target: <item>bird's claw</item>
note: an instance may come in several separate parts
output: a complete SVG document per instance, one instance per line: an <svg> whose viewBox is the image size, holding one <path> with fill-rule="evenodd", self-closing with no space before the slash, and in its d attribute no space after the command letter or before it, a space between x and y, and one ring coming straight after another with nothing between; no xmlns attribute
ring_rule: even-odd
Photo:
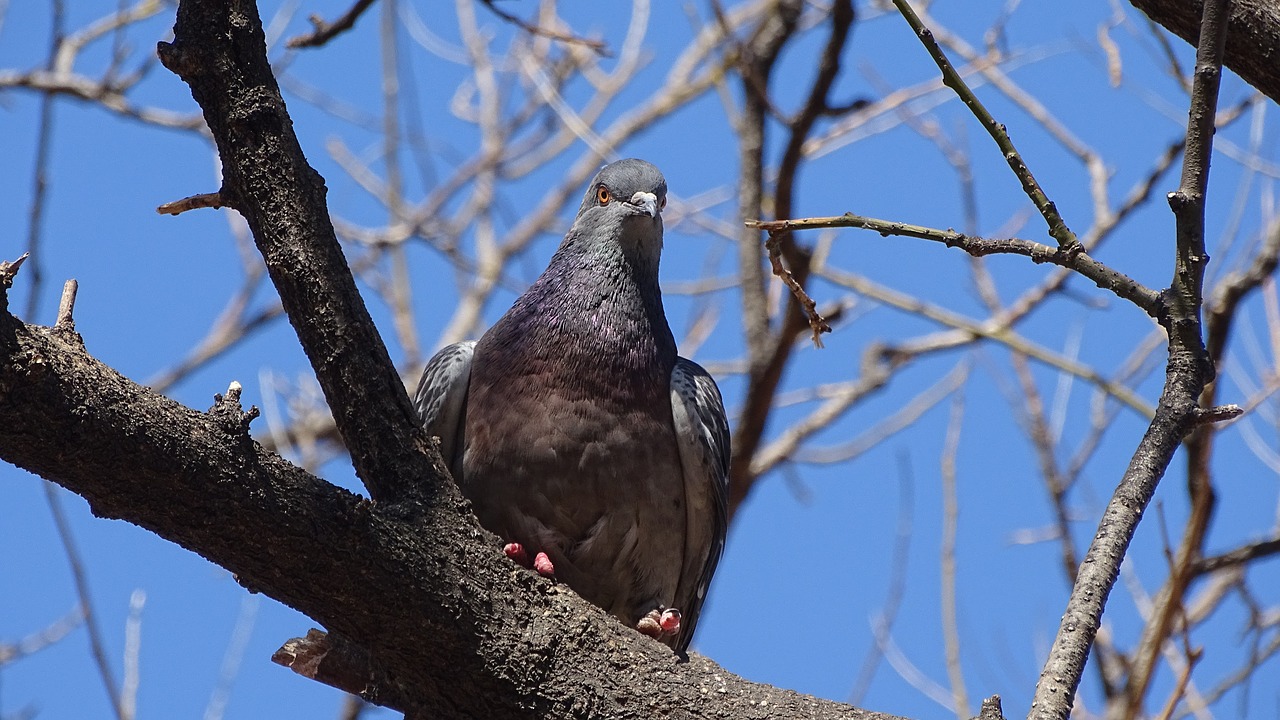
<svg viewBox="0 0 1280 720"><path fill-rule="evenodd" d="M555 573L554 565L545 552L538 552L531 564L526 550L521 544L512 542L504 545L503 550L504 554L513 561L524 567L533 569L541 575L554 579Z"/></svg>
<svg viewBox="0 0 1280 720"><path fill-rule="evenodd" d="M636 628L641 633L657 639L671 636L679 633L681 627L682 615L678 609L672 608L652 610L638 621Z"/></svg>

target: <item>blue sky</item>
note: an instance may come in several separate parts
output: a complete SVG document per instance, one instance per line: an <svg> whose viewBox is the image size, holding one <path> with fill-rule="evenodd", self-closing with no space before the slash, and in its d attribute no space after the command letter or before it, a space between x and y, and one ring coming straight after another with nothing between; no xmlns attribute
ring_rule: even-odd
<svg viewBox="0 0 1280 720"><path fill-rule="evenodd" d="M797 463L764 476L736 518L694 648L747 678L839 700L850 699L889 593L900 526L909 523L904 592L892 632L895 649L931 682L946 686L940 606L941 459L954 399L926 411L914 425L845 464ZM91 353L140 383L169 367L204 336L243 276L229 212L204 210L166 218L153 211L161 203L217 188L218 174L210 147L191 133L150 128L79 101L57 102L40 270L45 274L32 322L51 324L63 278L81 283L75 319ZM999 692L1010 717L1023 714L1068 593L1054 543L1019 542L1050 525L1052 516L1033 453L1002 393L1013 381L1006 347L989 343L920 360L813 440L818 447L856 438L961 365L967 366L958 452L957 608L969 702ZM206 711L239 618L253 617L225 717L323 717L336 712L340 694L269 663L272 650L316 623L269 599L250 597L225 571L130 524L93 518L83 500L62 492L116 677L121 676L130 598L142 591L139 717L196 717ZM1166 146L1181 137L1186 103L1139 12L1087 0L1069 5L1030 3L1013 13L1002 42L1014 58L1007 73L1107 162L1114 199L1147 175ZM964 228L965 218L956 173L934 146L889 112L862 138L805 164L796 195L797 215L860 214L938 227ZM72 610L76 594L39 479L0 464L0 641L13 642ZM1268 218L1276 177L1274 109L1263 104L1221 133L1211 181L1210 253L1227 267ZM978 319L985 317L963 254L932 243L847 230L833 236L830 264ZM738 158L721 99L708 95L617 149L661 166L674 197L686 200L732 188ZM1154 325L1136 309L1076 279L1017 329L1029 340L1114 373ZM1209 547L1224 550L1275 531L1278 476L1249 436L1275 452L1275 423L1264 407L1221 437L1216 463L1221 507ZM108 717L109 708L81 627L57 644L0 671L0 718L32 708L43 718ZM852 379L869 344L903 342L939 326L824 282L811 288L820 303L848 299L853 307L822 350L802 348L784 383L784 392ZM415 47L403 28L404 73L427 144L425 170L404 158L411 197L475 150L476 127L446 111L470 69ZM993 145L959 103L937 92L908 105L969 151L979 203L977 232L1046 240L1046 233ZM863 5L835 97L879 99L888 89L930 81L938 72L902 20ZM268 375L294 378L310 372L288 325L278 320L168 391L177 400L203 410L233 379L245 384L245 404L270 405ZM379 170L377 133L333 118L289 91L286 100L307 156L326 179L333 214L371 227L385 222L386 212L331 159L326 144L339 140ZM39 99L30 91L0 90L0 258L21 255L28 230ZM328 48L293 55L287 73L376 118L381 114L376 11ZM1175 537L1187 513L1180 454L1141 528L1107 616L1119 645L1135 642L1141 605L1131 588L1154 592L1165 575L1160 523ZM1070 225L1082 233L1096 221L1083 167L1026 114L989 86L978 92L1009 132ZM1159 197L1176 187L1177 168L1155 184L1155 196L1096 255L1151 287L1166 286L1172 267L1172 217ZM1147 422L1121 409L1072 498L1076 536L1085 543ZM681 5L662 2L644 39L647 68L599 119L606 126L662 85L672 59L698 26ZM420 242L408 244L419 332L428 353L443 329L455 292L450 266ZM726 240L679 222L668 226L664 283L732 273L734 247ZM38 68L48 47L49 11L42 3L8 3L0 30L0 70ZM1244 311L1223 401L1241 401L1274 363L1262 303ZM1210 649L1194 678L1209 687L1244 658L1241 602L1229 601L1193 639ZM1087 436L1093 389L1043 365L1032 365L1037 387L1062 417L1064 455ZM902 670L881 663L860 705L913 717L953 717ZM824 36L819 30L788 49L775 74L778 105L793 109L803 96ZM694 358L728 370L744 348L733 289L711 295L722 320ZM502 187L508 226L580 157L580 143L526 179ZM1280 662L1263 666L1248 694L1236 693L1217 707L1220 717L1272 717L1280 684ZM935 3L937 19L975 46L1002 11L1002 2ZM137 103L196 113L186 86L156 65L132 96ZM606 4L565 3L580 29L620 46L629 16ZM1020 258L993 258L988 263L1006 303L1051 272ZM127 34L135 67L173 24L168 8ZM459 44L453 9L420 3L412 7L448 48ZM1258 603L1273 608L1280 591L1275 559L1260 563L1248 576ZM517 284L535 278L558 239L549 233L512 267ZM677 337L685 336L700 303L669 291L666 308ZM1120 83L1113 86L1097 33L1119 11L1126 20L1108 32L1122 59ZM70 3L67 26L75 29L113 10L115 3ZM341 2L298 5L284 35L302 32L307 14L333 17ZM769 429L772 438L814 408L802 403L779 409ZM89 48L76 69L96 77L109 56L110 42ZM744 380L726 371L719 379L732 413L740 406ZM385 305L369 300L395 358L402 357ZM1151 404L1158 394L1162 353L1156 350L1153 372L1136 389ZM325 478L355 488L350 467L335 460L321 470ZM477 7L499 50L514 31ZM1224 107L1248 97L1248 88L1229 74L1222 93ZM25 269L10 297L22 315L31 276ZM566 101L581 107L592 93L581 81L565 89ZM736 222L730 199L706 210L709 217ZM1173 681L1167 670L1158 675L1152 703L1162 702ZM485 309L490 321L515 297L513 287ZM782 134L773 126L768 155L777 160ZM1192 49L1170 40L1185 69ZM1097 692L1086 686L1085 703L1096 710ZM1251 143L1264 149L1243 163Z"/></svg>

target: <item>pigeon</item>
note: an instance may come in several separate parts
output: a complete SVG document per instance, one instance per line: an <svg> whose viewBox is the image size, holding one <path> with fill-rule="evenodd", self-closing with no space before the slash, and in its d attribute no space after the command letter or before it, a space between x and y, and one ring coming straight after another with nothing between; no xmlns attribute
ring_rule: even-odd
<svg viewBox="0 0 1280 720"><path fill-rule="evenodd" d="M415 405L429 435L439 438L441 454L483 526L502 537L508 557L566 584L588 601L682 654L687 650L726 538L730 435L722 398L712 377L697 364L680 356L664 313L658 279L667 188L662 172L644 160L626 159L607 164L592 180L572 225L544 272L480 339L443 347L428 363L415 394Z"/></svg>

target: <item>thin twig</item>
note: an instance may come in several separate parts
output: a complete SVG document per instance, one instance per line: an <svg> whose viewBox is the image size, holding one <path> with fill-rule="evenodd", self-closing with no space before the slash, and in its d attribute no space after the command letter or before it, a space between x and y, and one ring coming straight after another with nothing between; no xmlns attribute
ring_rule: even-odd
<svg viewBox="0 0 1280 720"><path fill-rule="evenodd" d="M962 344L973 338L980 337L995 341L1045 364L1086 380L1148 419L1154 415L1153 409L1131 389L1116 381L1105 377L1096 368L1061 355L1010 330L1008 318L998 317L986 322L977 322L955 312L883 286L849 272L822 265L814 272L825 279L868 296L877 301L921 316L963 332L967 336L961 336L954 344ZM918 344L893 349L900 354L919 353ZM932 343L931 349L940 344Z"/></svg>
<svg viewBox="0 0 1280 720"><path fill-rule="evenodd" d="M873 631L890 634L899 613L905 593L909 565L913 519L915 509L914 482L909 455L901 451L897 458L898 470L899 502L889 576L884 603L878 615L872 622ZM874 678L876 670L884 659L884 652L881 643L872 643L868 650L849 698L851 704L860 705Z"/></svg>
<svg viewBox="0 0 1280 720"><path fill-rule="evenodd" d="M942 543L940 554L941 586L941 607L945 662L952 696L953 709L958 720L965 720L970 717L968 698L960 656L960 643L956 585L956 541L959 511L956 462L963 423L965 402L963 392L957 391L954 396L944 443L940 472L942 483L943 509Z"/></svg>
<svg viewBox="0 0 1280 720"><path fill-rule="evenodd" d="M812 333L812 341L816 347L823 348L823 343L821 337L822 333L830 333L832 329L828 322L817 311L817 304L807 293L789 270L783 265L781 247L776 235L770 231L770 237L766 244L768 256L773 274L784 282L792 294L799 303L806 318ZM747 221L749 227L753 221Z"/></svg>
<svg viewBox="0 0 1280 720"><path fill-rule="evenodd" d="M129 720L136 717L138 691L141 680L140 664L141 648L142 614L146 600L146 593L141 589L135 589L131 594L129 602L129 611L126 619L125 630L124 668L121 692L121 715Z"/></svg>
<svg viewBox="0 0 1280 720"><path fill-rule="evenodd" d="M1048 225L1049 233L1057 242L1060 249L1069 255L1081 250L1079 242L1033 176L1017 150L1003 125L998 123L976 96L939 47L930 30L925 26L906 0L894 0L894 4L912 28L942 72L944 84L955 92L980 122L999 147L1009 165L1021 182L1024 190L1040 212Z"/></svg>
<svg viewBox="0 0 1280 720"><path fill-rule="evenodd" d="M1250 543L1228 552L1218 555L1202 559L1195 563L1194 571L1197 575L1201 575L1245 564L1257 559L1280 554L1280 536L1262 541Z"/></svg>
<svg viewBox="0 0 1280 720"><path fill-rule="evenodd" d="M125 716L121 701L121 695L108 660L102 635L93 606L92 596L80 554L62 505L58 486L46 480L43 484L47 503L51 513L70 568L89 640L91 653L114 714L117 720L130 720Z"/></svg>
<svg viewBox="0 0 1280 720"><path fill-rule="evenodd" d="M0 668L51 646L60 641L80 625L83 620L83 612L78 603L74 608L44 628L27 636L15 643L0 643Z"/></svg>
<svg viewBox="0 0 1280 720"><path fill-rule="evenodd" d="M286 47L293 49L308 47L318 47L326 44L335 37L352 28L361 15L373 4L374 0L358 0L345 12L332 22L327 22L317 15L312 15L309 19L313 27L312 32L292 38L286 42Z"/></svg>
<svg viewBox="0 0 1280 720"><path fill-rule="evenodd" d="M943 230L904 223L877 219L847 213L841 216L804 218L770 221L748 220L747 225L773 233L800 229L850 227L873 230L883 235L894 235L912 237L943 243L949 247L956 247L976 257L997 254L1015 254L1025 256L1037 263L1051 263L1074 271L1095 282L1097 286L1133 303L1153 318L1157 317L1160 310L1159 295L1135 280L1093 259L1082 247L1072 252L1033 241L1019 238L987 238L975 237L952 230Z"/></svg>
<svg viewBox="0 0 1280 720"><path fill-rule="evenodd" d="M176 201L163 204L157 207L157 213L175 216L194 209L206 208L217 209L228 206L224 198L220 192L193 195Z"/></svg>
<svg viewBox="0 0 1280 720"><path fill-rule="evenodd" d="M29 320L36 318L43 281L40 246L42 234L49 179L48 172L53 139L55 95L50 93L41 96L32 184L32 198L29 210L29 221L26 252L33 256L30 271L30 282L25 315ZM64 39L65 6L63 0L52 0L51 5L52 12L50 45L46 62L46 70L53 71Z"/></svg>
<svg viewBox="0 0 1280 720"><path fill-rule="evenodd" d="M231 696L232 687L240 671L241 665L254 628L260 603L258 595L245 595L242 600L239 613L229 639L223 658L216 685L203 714L203 720L222 720Z"/></svg>
<svg viewBox="0 0 1280 720"><path fill-rule="evenodd" d="M1174 689L1170 694L1162 711L1153 720L1170 720L1179 703L1186 694L1189 686L1192 672L1195 666L1203 655L1202 651L1189 649L1186 653L1186 661L1178 675L1177 681Z"/></svg>
<svg viewBox="0 0 1280 720"><path fill-rule="evenodd" d="M497 7L493 0L480 0L492 13L505 21L515 25L529 34L543 37L561 42L583 46L604 57L608 57L611 55L604 41L591 39L550 29L530 22Z"/></svg>

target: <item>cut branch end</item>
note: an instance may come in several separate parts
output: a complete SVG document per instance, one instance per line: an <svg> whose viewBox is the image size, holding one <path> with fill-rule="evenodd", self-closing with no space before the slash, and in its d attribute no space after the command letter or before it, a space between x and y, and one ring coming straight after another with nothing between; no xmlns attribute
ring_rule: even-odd
<svg viewBox="0 0 1280 720"><path fill-rule="evenodd" d="M177 215L187 211L202 208L210 208L217 209L229 206L220 192L214 192L190 196L177 201L163 204L156 209L159 214Z"/></svg>
<svg viewBox="0 0 1280 720"><path fill-rule="evenodd" d="M1242 415L1245 411L1241 406L1233 404L1229 404L1196 411L1193 424L1195 425L1212 424L1232 420Z"/></svg>
<svg viewBox="0 0 1280 720"><path fill-rule="evenodd" d="M69 332L74 332L75 328L73 316L75 302L78 289L78 282L74 279L69 279L65 282L60 302L55 327L58 331Z"/></svg>

